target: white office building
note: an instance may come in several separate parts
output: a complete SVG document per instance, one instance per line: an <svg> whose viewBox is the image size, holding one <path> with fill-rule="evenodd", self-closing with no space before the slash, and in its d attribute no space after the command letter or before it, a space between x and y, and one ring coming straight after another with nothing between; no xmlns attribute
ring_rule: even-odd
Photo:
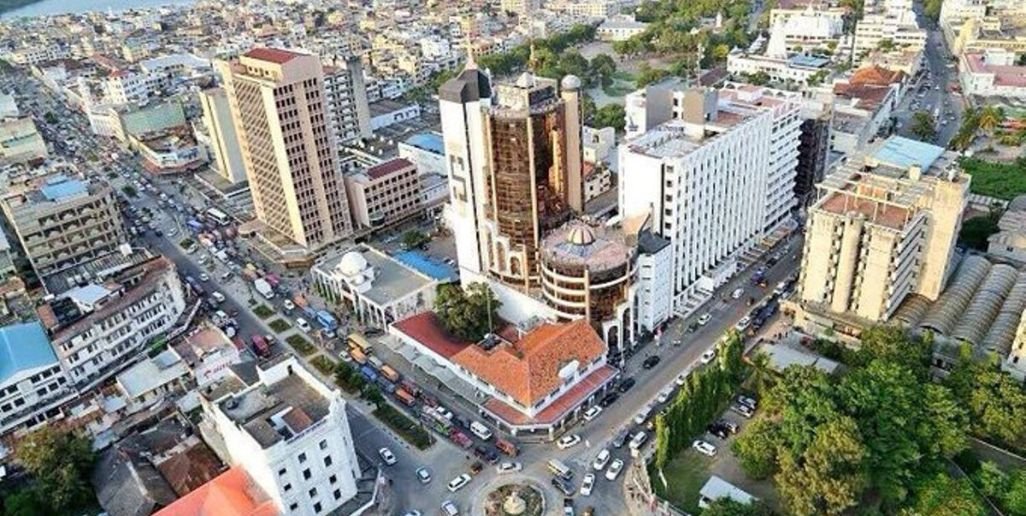
<svg viewBox="0 0 1026 516"><path fill-rule="evenodd" d="M68 384L58 359L42 326L37 321L0 327L0 436L4 436L10 432L29 430L60 415L60 406L75 394Z"/></svg>
<svg viewBox="0 0 1026 516"><path fill-rule="evenodd" d="M273 502L281 514L313 516L331 513L357 495L356 480L362 477L346 412L346 403L339 390L330 388L308 371L293 355L283 355L276 360L256 365L254 372L229 376L205 390L201 401L206 422L221 440L225 460L233 466L241 466L252 480Z"/></svg>
<svg viewBox="0 0 1026 516"><path fill-rule="evenodd" d="M736 272L738 257L787 221L796 203L794 189L800 131L800 94L729 82L722 90L650 87L642 94L635 94L635 104L628 104L629 133L641 134L620 145L619 206L623 218L649 216L652 233L669 240L673 262L672 299L674 313L687 313Z"/></svg>

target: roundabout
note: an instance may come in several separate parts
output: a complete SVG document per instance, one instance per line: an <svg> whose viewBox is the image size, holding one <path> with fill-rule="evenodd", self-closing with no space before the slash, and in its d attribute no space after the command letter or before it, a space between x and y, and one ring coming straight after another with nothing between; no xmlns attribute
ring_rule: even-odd
<svg viewBox="0 0 1026 516"><path fill-rule="evenodd" d="M487 516L540 516L545 514L546 506L544 491L536 482L525 477L505 478L493 483L481 501L482 505L480 514Z"/></svg>

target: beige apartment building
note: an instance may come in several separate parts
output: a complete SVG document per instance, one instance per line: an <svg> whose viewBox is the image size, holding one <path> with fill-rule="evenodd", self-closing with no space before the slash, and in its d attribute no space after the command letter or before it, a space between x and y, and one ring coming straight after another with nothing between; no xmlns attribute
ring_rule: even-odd
<svg viewBox="0 0 1026 516"><path fill-rule="evenodd" d="M314 250L352 235L350 215L343 181L338 162L326 99L322 66L317 56L283 49L256 48L229 62L218 62L218 68L224 80L258 220L274 231L308 250Z"/></svg>
<svg viewBox="0 0 1026 516"><path fill-rule="evenodd" d="M402 221L422 213L424 208L420 193L420 176L415 165L404 158L396 158L350 174L345 175L346 189L355 223L365 229L376 230Z"/></svg>
<svg viewBox="0 0 1026 516"><path fill-rule="evenodd" d="M43 277L113 252L127 240L114 193L109 185L96 181L86 181L59 175L47 178L38 186L8 196L2 203L3 213L14 229L25 252L37 274Z"/></svg>
<svg viewBox="0 0 1026 516"><path fill-rule="evenodd" d="M895 136L851 158L819 185L819 199L809 210L800 282L799 308L796 324L818 332L828 328L854 337L865 324L887 321L909 295L914 293L933 301L940 295L951 270L953 253L969 188L970 177L959 169L956 154L934 145Z"/></svg>

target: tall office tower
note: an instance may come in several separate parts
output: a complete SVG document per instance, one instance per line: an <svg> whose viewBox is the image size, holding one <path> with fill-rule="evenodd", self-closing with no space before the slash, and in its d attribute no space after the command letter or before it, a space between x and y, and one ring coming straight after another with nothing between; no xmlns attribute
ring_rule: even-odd
<svg viewBox="0 0 1026 516"><path fill-rule="evenodd" d="M524 290L540 285L539 245L546 234L564 223L583 208L582 148L579 79L569 75L559 82L525 73L512 83L496 85L494 92L489 78L477 69L472 60L465 71L442 86L439 96L445 149L449 165L451 198L447 216L456 236L460 266L470 273L489 276Z"/></svg>
<svg viewBox="0 0 1026 516"><path fill-rule="evenodd" d="M827 105L814 106L810 100L806 99L802 111L803 120L800 127L800 139L799 152L794 191L799 203L804 205L814 200L815 187L824 177L831 143L830 138L830 130L832 122L832 108Z"/></svg>
<svg viewBox="0 0 1026 516"><path fill-rule="evenodd" d="M652 232L670 241L673 277L664 279L673 284L672 311L686 314L710 296L713 289L735 274L739 257L786 222L795 203L794 186L800 131L800 95L743 84L730 84L719 90L699 88L649 88L645 94L632 94L634 102L628 108L628 115L638 135L620 146L619 209L622 218L650 216Z"/></svg>
<svg viewBox="0 0 1026 516"><path fill-rule="evenodd" d="M339 167L334 139L330 128L322 67L317 56L282 49L256 48L242 55L238 60L217 63L224 81L241 147L257 218L273 230L308 249L315 249L352 235L352 228L343 179Z"/></svg>
<svg viewBox="0 0 1026 516"><path fill-rule="evenodd" d="M216 171L223 177L231 183L238 183L246 180L245 166L227 95L223 88L209 88L200 92L199 97L203 112L203 122L207 130L215 159Z"/></svg>
<svg viewBox="0 0 1026 516"><path fill-rule="evenodd" d="M331 119L331 130L334 135L336 145L357 139L371 137L370 113L366 86L364 80L362 63L358 57L336 58L332 65L324 67L326 98Z"/></svg>
<svg viewBox="0 0 1026 516"><path fill-rule="evenodd" d="M919 294L933 301L939 296L949 274L955 245L968 195L970 177L962 173L957 163L957 154L933 145L894 136L850 159L819 186L820 197L809 211L800 283L800 302L805 313L796 322L813 322L823 327L852 326L854 321L874 323L888 320L908 294Z"/></svg>

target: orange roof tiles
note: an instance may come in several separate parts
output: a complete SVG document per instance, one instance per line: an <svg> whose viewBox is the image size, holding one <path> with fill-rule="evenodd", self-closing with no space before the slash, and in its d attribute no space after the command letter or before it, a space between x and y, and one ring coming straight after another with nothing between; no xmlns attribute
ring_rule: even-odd
<svg viewBox="0 0 1026 516"><path fill-rule="evenodd" d="M559 324L544 324L532 330L515 343L503 343L488 351L478 346L468 346L452 356L451 360L519 402L525 406L532 406L559 388L562 382L559 373L564 366L576 360L579 368L583 368L606 353L606 347L599 336L586 320L581 319L572 322Z"/></svg>
<svg viewBox="0 0 1026 516"><path fill-rule="evenodd" d="M249 58L279 64L283 64L295 58L304 55L299 53L283 49L259 47L251 50L244 55Z"/></svg>
<svg viewBox="0 0 1026 516"><path fill-rule="evenodd" d="M155 516L275 516L280 513L268 496L252 482L245 470L237 465L156 513Z"/></svg>
<svg viewBox="0 0 1026 516"><path fill-rule="evenodd" d="M606 365L594 371L546 407L533 418L529 418L521 411L495 398L489 398L483 405L488 411L511 425L552 424L557 422L569 412L579 406L586 399L616 376L617 370L610 366Z"/></svg>
<svg viewBox="0 0 1026 516"><path fill-rule="evenodd" d="M877 65L860 68L854 72L849 82L854 85L871 85L886 86L897 82L901 82L905 76L904 72L898 71L893 71Z"/></svg>
<svg viewBox="0 0 1026 516"><path fill-rule="evenodd" d="M396 329L444 358L449 359L467 346L473 346L472 342L458 340L447 332L433 312L423 312L392 324Z"/></svg>

